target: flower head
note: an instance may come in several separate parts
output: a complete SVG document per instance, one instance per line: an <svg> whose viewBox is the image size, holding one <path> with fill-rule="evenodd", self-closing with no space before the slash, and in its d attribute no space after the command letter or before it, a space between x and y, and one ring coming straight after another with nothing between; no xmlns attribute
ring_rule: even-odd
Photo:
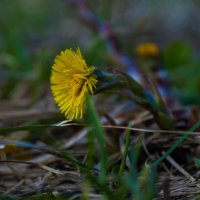
<svg viewBox="0 0 200 200"><path fill-rule="evenodd" d="M144 58L149 57L154 57L159 55L159 48L155 43L151 42L146 42L148 43L144 43L137 46L136 51L137 55L139 55L139 56Z"/></svg>
<svg viewBox="0 0 200 200"><path fill-rule="evenodd" d="M88 67L81 53L79 47L76 51L70 50L72 49L67 49L63 51L56 57L52 68L51 81L51 88L55 101L62 112L65 114L66 118L71 120L75 119L82 118L85 111L86 101L86 97L88 93L93 94L93 91L97 82L96 77L93 73L94 71L94 67Z"/></svg>

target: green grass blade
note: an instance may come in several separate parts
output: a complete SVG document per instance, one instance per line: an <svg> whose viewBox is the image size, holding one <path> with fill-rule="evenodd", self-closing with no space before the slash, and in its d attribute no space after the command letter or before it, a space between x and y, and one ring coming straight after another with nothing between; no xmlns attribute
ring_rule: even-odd
<svg viewBox="0 0 200 200"><path fill-rule="evenodd" d="M142 192L141 193L140 185L138 180L137 167L137 163L136 165L141 149L143 140L143 136L144 135L140 134L137 142L134 147L130 153L129 157L130 157L131 166L129 174L125 179L126 183L131 191L135 199L140 200L144 200L144 196Z"/></svg>
<svg viewBox="0 0 200 200"><path fill-rule="evenodd" d="M185 134L178 140L177 141L169 150L168 148L168 151L164 154L156 161L152 164L152 166L156 166L157 165L162 161L171 153L185 140L187 139L189 135L197 129L200 125L200 120L196 122L192 127L193 128L190 128L188 132Z"/></svg>
<svg viewBox="0 0 200 200"><path fill-rule="evenodd" d="M126 162L127 154L128 154L128 150L130 142L131 131L129 130L128 130L126 134L125 148L124 151L121 164L120 167L118 175L120 176L124 170ZM129 125L129 129L131 127L131 125Z"/></svg>
<svg viewBox="0 0 200 200"><path fill-rule="evenodd" d="M102 184L106 183L106 171L107 159L107 155L105 141L105 134L103 129L100 123L100 121L98 115L92 102L90 97L88 95L87 101L88 105L87 106L87 120L89 124L93 129L93 131L97 139L98 143L98 148L100 159L100 164L101 166L99 178L100 178L100 183L102 183Z"/></svg>

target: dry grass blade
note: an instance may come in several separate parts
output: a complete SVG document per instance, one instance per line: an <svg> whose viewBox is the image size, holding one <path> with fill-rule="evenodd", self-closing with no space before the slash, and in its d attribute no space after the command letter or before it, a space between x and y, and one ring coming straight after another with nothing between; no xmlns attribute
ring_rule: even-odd
<svg viewBox="0 0 200 200"><path fill-rule="evenodd" d="M182 167L170 156L167 156L166 159L169 163L181 173L186 177L192 182L196 181L194 180L196 179L192 176ZM163 155L167 152L162 152L162 156Z"/></svg>
<svg viewBox="0 0 200 200"><path fill-rule="evenodd" d="M59 175L64 175L60 170L56 170L52 168L42 164L38 163L31 162L27 161L11 160L0 160L0 163L19 163L23 164L36 166L41 168L52 173Z"/></svg>

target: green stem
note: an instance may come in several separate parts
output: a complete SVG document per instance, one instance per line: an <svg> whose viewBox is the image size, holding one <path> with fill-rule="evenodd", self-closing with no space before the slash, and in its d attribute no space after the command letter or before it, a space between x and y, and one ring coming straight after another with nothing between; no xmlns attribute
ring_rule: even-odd
<svg viewBox="0 0 200 200"><path fill-rule="evenodd" d="M106 176L106 168L107 158L107 154L105 146L105 134L103 129L100 123L100 121L94 106L91 100L90 96L87 96L87 104L88 102L87 109L87 119L89 123L93 129L94 131L95 129L95 135L97 139L98 145L98 150L100 158L100 167L101 165L100 173L99 177L100 181L101 184L105 184L107 179Z"/></svg>
<svg viewBox="0 0 200 200"><path fill-rule="evenodd" d="M125 148L124 151L123 155L122 160L118 174L120 176L124 170L126 162L127 154L128 154L128 150L130 142L131 131L129 130L128 130L126 134ZM131 127L129 124L129 128Z"/></svg>

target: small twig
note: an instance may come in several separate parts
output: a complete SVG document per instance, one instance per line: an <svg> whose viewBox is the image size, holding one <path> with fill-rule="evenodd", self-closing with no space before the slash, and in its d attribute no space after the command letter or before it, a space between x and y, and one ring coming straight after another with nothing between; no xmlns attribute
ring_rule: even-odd
<svg viewBox="0 0 200 200"><path fill-rule="evenodd" d="M170 130L157 129L153 129L137 128L129 127L125 126L121 126L107 125L102 125L103 128L112 128L119 129L132 130L137 132L152 133L165 133L174 134L183 135L187 133L190 133L190 135L200 135L200 132L190 132L186 131ZM64 122L61 126L61 127L74 126L88 126L88 124L82 124L74 123L70 123L64 124ZM54 125L57 126L59 127L59 125ZM52 127L54 127L53 125Z"/></svg>
<svg viewBox="0 0 200 200"><path fill-rule="evenodd" d="M200 135L200 132L181 131L177 130L172 130L154 129L136 128L124 126L105 125L103 125L101 126L104 128L112 128L119 129L132 130L137 132L152 133L163 133L174 134L183 135L187 133L188 133L191 135ZM5 133L13 131L29 130L34 129L41 129L57 127L61 127L76 126L90 126L87 124L80 124L73 122L74 123L70 123L59 125L60 124L52 125L39 125L29 126L25 126L14 128L4 128L0 129L1 134L2 133ZM8 144L1 140L0 144Z"/></svg>
<svg viewBox="0 0 200 200"><path fill-rule="evenodd" d="M56 170L45 165L39 163L35 163L26 161L10 160L0 160L0 163L18 163L30 165L36 166L48 171L56 174L63 175L64 175L63 173L58 170Z"/></svg>
<svg viewBox="0 0 200 200"><path fill-rule="evenodd" d="M25 181L23 178L21 181L16 184L16 185L12 187L8 190L3 193L3 195L7 195L8 194L23 184Z"/></svg>
<svg viewBox="0 0 200 200"><path fill-rule="evenodd" d="M150 133L167 133L174 134L183 135L187 133L190 133L190 135L200 135L200 132L191 132L185 131L169 130L164 130L160 129L162 130L156 129L147 129L137 128L133 128L122 126L105 125L102 125L102 127L107 128L111 128L122 129L131 130L139 132Z"/></svg>
<svg viewBox="0 0 200 200"><path fill-rule="evenodd" d="M53 172L47 172L49 173L45 174L41 181L37 184L36 188L37 192L42 192L42 191L45 186L45 182L51 177L52 173Z"/></svg>
<svg viewBox="0 0 200 200"><path fill-rule="evenodd" d="M134 125L140 124L148 120L150 120L154 117L148 112L150 111L147 111L143 112L137 116L137 118L131 121L131 126L136 126Z"/></svg>
<svg viewBox="0 0 200 200"><path fill-rule="evenodd" d="M195 180L195 178L194 178L184 169L183 169L169 154L166 158L167 161L174 167L182 174L186 177L192 182L196 181ZM163 150L162 155L163 155L167 152L165 152Z"/></svg>

